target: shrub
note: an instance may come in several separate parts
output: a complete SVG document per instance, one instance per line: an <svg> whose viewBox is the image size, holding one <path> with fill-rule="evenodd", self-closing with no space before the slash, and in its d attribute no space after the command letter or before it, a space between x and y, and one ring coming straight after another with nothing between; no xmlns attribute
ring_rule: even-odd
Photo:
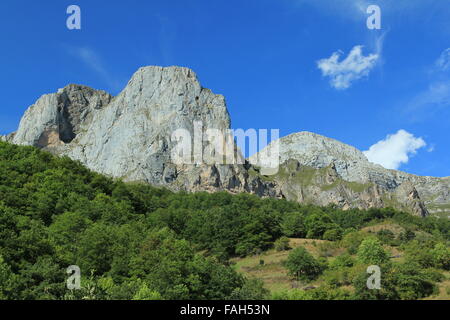
<svg viewBox="0 0 450 320"><path fill-rule="evenodd" d="M347 253L345 253L335 258L330 264L330 268L335 269L348 268L353 266L355 262L353 258Z"/></svg>
<svg viewBox="0 0 450 320"><path fill-rule="evenodd" d="M384 263L389 260L389 256L383 248L380 242L377 238L366 238L361 244L358 249L357 255L360 262L367 264L379 265Z"/></svg>
<svg viewBox="0 0 450 320"><path fill-rule="evenodd" d="M268 298L270 291L265 288L262 280L253 278L251 279L247 279L242 287L234 290L229 299L236 300L262 300Z"/></svg>
<svg viewBox="0 0 450 320"><path fill-rule="evenodd" d="M339 229L330 229L332 230L328 230L324 233L322 238L325 240L334 241L340 240L342 237L342 231Z"/></svg>
<svg viewBox="0 0 450 320"><path fill-rule="evenodd" d="M435 260L432 254L433 251L431 249L428 245L419 243L416 239L404 246L405 260L410 263L414 263L418 264L421 268L430 268L435 266Z"/></svg>
<svg viewBox="0 0 450 320"><path fill-rule="evenodd" d="M351 232L347 234L346 234L341 241L341 245L345 248L347 248L349 254L356 254L357 251L361 243L365 238L366 236L364 233L360 232Z"/></svg>
<svg viewBox="0 0 450 320"><path fill-rule="evenodd" d="M289 240L289 238L282 236L284 237L282 237L275 241L274 246L275 250L278 251L285 251L290 249Z"/></svg>
<svg viewBox="0 0 450 320"><path fill-rule="evenodd" d="M295 277L299 280L312 280L316 278L322 272L323 268L320 262L315 259L306 249L300 247L293 250L289 255L287 260L283 263L288 270L288 274Z"/></svg>
<svg viewBox="0 0 450 320"><path fill-rule="evenodd" d="M450 248L448 247L443 243L437 243L433 249L431 251L431 256L436 267L445 269L446 270L450 270Z"/></svg>
<svg viewBox="0 0 450 320"><path fill-rule="evenodd" d="M384 229L377 232L377 236L380 241L385 244L391 245L395 243L395 234L390 230Z"/></svg>

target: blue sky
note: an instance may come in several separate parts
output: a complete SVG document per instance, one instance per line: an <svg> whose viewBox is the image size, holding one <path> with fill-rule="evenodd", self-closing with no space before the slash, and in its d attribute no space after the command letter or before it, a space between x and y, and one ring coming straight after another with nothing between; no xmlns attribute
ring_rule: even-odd
<svg viewBox="0 0 450 320"><path fill-rule="evenodd" d="M234 128L279 128L281 136L304 130L315 132L344 142L363 150L370 150L368 155L388 166L421 175L450 176L450 49L450 2L441 0L206 0L123 1L105 0L39 1L1 0L0 5L0 54L2 101L0 108L0 133L5 134L15 130L24 111L43 94L53 92L69 83L83 84L118 94L138 67L149 65L178 65L192 68L198 75L202 85L226 97ZM81 7L82 30L68 30L66 26L66 9L71 3ZM381 7L382 30L368 30L366 9L371 3Z"/></svg>

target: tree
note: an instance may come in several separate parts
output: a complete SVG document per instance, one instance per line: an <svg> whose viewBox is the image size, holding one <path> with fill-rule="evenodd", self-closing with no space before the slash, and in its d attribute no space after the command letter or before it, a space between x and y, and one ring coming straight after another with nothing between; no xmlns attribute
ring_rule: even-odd
<svg viewBox="0 0 450 320"><path fill-rule="evenodd" d="M76 264L80 266L84 273L88 273L93 271L95 275L100 275L109 271L114 257L113 252L113 247L117 240L115 232L117 228L101 223L97 223L89 227L82 233L79 242L78 240L79 249L76 255L77 256L77 260Z"/></svg>
<svg viewBox="0 0 450 320"><path fill-rule="evenodd" d="M300 247L293 250L289 255L287 260L283 263L288 270L288 274L295 277L299 280L314 280L322 272L323 268L319 261L316 260L307 250L302 247Z"/></svg>
<svg viewBox="0 0 450 320"><path fill-rule="evenodd" d="M359 247L357 252L358 260L363 263L366 264L380 265L388 261L389 261L389 256L383 248L380 241L376 238L371 237L364 240Z"/></svg>
<svg viewBox="0 0 450 320"><path fill-rule="evenodd" d="M422 268L429 268L434 267L435 263L432 253L432 248L430 243L421 243L416 239L407 243L404 247L404 251L405 259L408 262L418 264Z"/></svg>
<svg viewBox="0 0 450 320"><path fill-rule="evenodd" d="M393 276L395 283L395 287L398 295L400 299L405 300L414 300L422 298L428 296L434 292L435 287L428 274L423 271L418 264L414 263L407 262L399 265L393 274Z"/></svg>
<svg viewBox="0 0 450 320"><path fill-rule="evenodd" d="M443 243L437 243L433 249L431 251L431 255L434 263L437 268L442 268L446 270L450 270L450 248L448 247Z"/></svg>
<svg viewBox="0 0 450 320"><path fill-rule="evenodd" d="M0 300L4 300L12 296L9 296L14 292L15 278L16 277L12 272L10 267L6 263L1 255L0 256Z"/></svg>
<svg viewBox="0 0 450 320"><path fill-rule="evenodd" d="M340 240L342 236L342 232L340 229L336 228L337 229L332 229L328 230L323 234L323 238L324 240L335 241Z"/></svg>
<svg viewBox="0 0 450 320"><path fill-rule="evenodd" d="M322 212L321 213L313 212L306 217L305 222L307 233L306 237L308 238L321 239L323 235L327 230L334 229L338 228L338 225L332 222L331 218L329 215Z"/></svg>
<svg viewBox="0 0 450 320"><path fill-rule="evenodd" d="M306 236L306 231L304 223L304 216L302 213L296 212L290 212L285 214L282 220L281 225L281 229L284 235L288 237L296 237L301 238Z"/></svg>
<svg viewBox="0 0 450 320"><path fill-rule="evenodd" d="M157 292L150 289L148 287L146 283L143 283L138 290L135 295L134 294L133 300L160 300L162 299L161 295Z"/></svg>
<svg viewBox="0 0 450 320"><path fill-rule="evenodd" d="M236 300L261 300L265 299L270 295L270 291L264 288L264 284L262 280L254 278L250 279L246 279L242 287L234 290L229 299Z"/></svg>
<svg viewBox="0 0 450 320"><path fill-rule="evenodd" d="M212 259L196 253L190 243L185 240L177 240L173 232L166 228L155 232L151 232L142 243L138 255L132 259L130 273L132 277L144 280L148 287L161 294L162 299L227 299L236 288L243 287L243 277L231 268L218 263Z"/></svg>
<svg viewBox="0 0 450 320"><path fill-rule="evenodd" d="M381 277L381 289L369 289L367 285L367 281L369 276L366 266L360 264L354 266L350 276L352 280L352 284L355 290L353 298L357 300L391 300L400 299L396 290L396 282L394 276L395 272L393 272L390 265L385 265L379 266L382 272Z"/></svg>

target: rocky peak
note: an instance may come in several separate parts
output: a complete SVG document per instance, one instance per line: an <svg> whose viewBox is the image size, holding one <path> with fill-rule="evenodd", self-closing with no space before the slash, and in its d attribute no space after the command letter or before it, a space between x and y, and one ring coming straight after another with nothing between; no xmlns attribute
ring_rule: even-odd
<svg viewBox="0 0 450 320"><path fill-rule="evenodd" d="M195 123L201 123L200 133L203 139L207 129L225 130L230 128L230 119L224 97L202 87L195 73L188 68L151 66L139 69L131 78L127 85L119 95L113 97L106 92L79 85L69 85L53 94L44 95L24 113L17 132L0 138L16 144L37 146L59 155L66 155L83 163L92 170L128 181L141 181L175 190L249 192L264 197L277 197L297 201L326 205L332 203L343 208L365 208L391 206L406 210L418 215L425 215L429 212L446 212L450 202L450 179L419 177L395 170L388 170L369 162L362 152L353 147L332 139L308 132L295 133L278 140L281 167L276 175L266 176L257 165L239 164L175 163L171 153L177 144L172 135L176 130L185 129L192 139L195 135ZM251 157L252 164L263 155L277 154L267 149L274 148L275 144L271 143L264 151ZM202 144L200 150L203 154L208 146ZM233 151L238 148L231 141Z"/></svg>
<svg viewBox="0 0 450 320"><path fill-rule="evenodd" d="M290 159L298 160L302 165L312 167L318 169L327 167L331 165L335 167L338 174L343 178L350 181L365 182L369 180L366 170L367 167L376 166L369 163L365 155L357 149L351 146L330 138L325 137L318 134L304 131L304 132L295 133L279 139L278 143L280 156L280 163L283 163ZM274 143L270 143L263 152L270 154L270 149L276 146ZM256 161L258 154L249 159Z"/></svg>
<svg viewBox="0 0 450 320"><path fill-rule="evenodd" d="M31 145L43 148L48 148L71 142L80 132L82 124L90 121L94 111L108 105L113 97L104 91L95 90L85 86L71 84L61 89L56 93L43 95L36 103L28 108L20 122L18 130L14 135L12 142L16 144Z"/></svg>
<svg viewBox="0 0 450 320"><path fill-rule="evenodd" d="M305 194L313 195L308 201L323 205L330 203L338 204L343 207L355 207L365 208L385 206L392 206L424 217L431 212L437 212L435 208L447 207L450 202L449 190L450 186L449 179L443 178L421 177L395 170L388 170L379 165L369 162L363 153L355 148L333 139L309 132L298 132L282 138L276 144L272 143L259 153L252 156L250 160L254 163L263 155L269 153L272 148L278 148L280 155L281 173L274 177L280 192L287 198L292 200L305 201ZM298 162L297 168L293 174L291 165L293 160ZM335 179L329 180L332 170L336 173ZM307 174L304 172L309 172L310 179L301 179ZM287 169L291 174L286 175Z"/></svg>
<svg viewBox="0 0 450 320"><path fill-rule="evenodd" d="M208 128L223 130L230 128L230 120L223 95L215 94L201 86L195 73L188 68L151 66L138 69L122 92L114 98L106 93L82 86L70 85L53 94L43 96L27 110L13 139L15 144L33 145L80 161L93 170L129 181L143 181L157 185L163 185L173 189L196 190L216 190L227 189L244 191L245 185L242 166L208 166L200 164L175 164L170 155L176 142L171 139L175 130L184 129L194 138L194 124L199 122L203 126L202 133Z"/></svg>

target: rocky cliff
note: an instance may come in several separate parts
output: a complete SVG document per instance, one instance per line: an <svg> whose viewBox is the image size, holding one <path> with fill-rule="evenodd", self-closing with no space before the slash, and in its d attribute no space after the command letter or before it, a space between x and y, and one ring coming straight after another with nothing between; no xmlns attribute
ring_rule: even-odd
<svg viewBox="0 0 450 320"><path fill-rule="evenodd" d="M395 170L388 170L379 165L369 162L364 154L357 149L333 139L308 132L300 132L282 138L275 144L270 144L261 153L271 153L270 149L275 148L279 149L281 167L277 174L266 178L271 180L276 186L278 192L288 199L324 205L332 203L345 208L356 207L360 208L383 207L391 206L423 216L433 213L445 214L449 212L450 196L450 178L422 177ZM263 160L259 153L251 156L252 164Z"/></svg>
<svg viewBox="0 0 450 320"><path fill-rule="evenodd" d="M230 119L223 96L215 94L201 86L195 73L191 69L176 67L146 67L138 70L121 93L114 97L105 92L78 85L69 85L56 93L44 95L26 111L16 132L0 138L12 143L39 147L59 155L65 155L80 161L92 170L128 181L141 181L175 190L249 192L260 196L277 197L323 205L332 203L344 208L356 207L361 208L392 206L420 215L450 211L450 178L420 177L398 171L388 170L369 162L359 150L332 139L305 132L290 135L279 140L281 167L276 175L266 175L259 164L263 154L273 148L274 144L269 145L265 151L248 159L257 165L251 165L242 158L232 139L226 141L219 153L216 148L213 155L229 160L230 153L233 160L219 163L210 163L197 160L210 150L208 143L195 146L195 136L200 134L202 142L210 129L223 132L230 128ZM180 141L175 138L174 133L181 129L189 134L189 143L192 147L191 161L174 161L174 153Z"/></svg>
<svg viewBox="0 0 450 320"><path fill-rule="evenodd" d="M190 69L177 67L147 67L140 69L134 74L124 90L118 96L113 97L105 92L78 85L69 85L56 93L44 95L26 111L21 121L17 132L3 139L16 144L38 146L58 155L65 155L80 161L92 170L128 181L142 181L176 190L229 190L235 192L241 192L250 190L246 184L246 169L241 165L206 165L202 162L196 163L175 163L171 158L171 152L178 143L171 136L176 130L183 129L193 134L195 122L202 124L201 135L209 128L223 130L230 127L230 120L223 96L214 94L209 90L201 87L194 72Z"/></svg>

